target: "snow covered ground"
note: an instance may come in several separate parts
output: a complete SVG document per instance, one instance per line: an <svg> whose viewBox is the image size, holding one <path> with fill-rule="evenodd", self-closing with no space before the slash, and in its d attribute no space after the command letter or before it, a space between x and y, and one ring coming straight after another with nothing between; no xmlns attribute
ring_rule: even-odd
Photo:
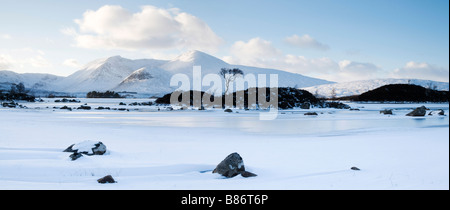
<svg viewBox="0 0 450 210"><path fill-rule="evenodd" d="M225 113L221 110L193 111L157 111L157 107L129 107L129 112L106 110L58 110L50 107L67 105L75 107L80 104L54 104L49 98L43 103L26 104L30 109L12 109L0 108L0 189L187 189L278 189L282 190L329 189L449 189L449 116L405 117L410 109L423 105L433 110L442 109L449 115L449 104L348 104L361 111L322 109L280 111L275 121L259 121L258 112L237 110L233 113ZM227 179L211 172L220 161L233 152L238 152L243 158L247 170L259 176L252 178L238 177ZM75 161L70 161L69 154L61 152L72 144L82 142L86 140L102 141L110 152L103 156L85 156ZM98 106L117 106L120 101L127 103L149 101L129 99L82 99L81 104L87 103L94 108ZM110 174L118 182L114 184L98 184L96 180ZM393 108L393 116L378 114L385 108ZM302 114L308 111L316 111L319 116L306 116ZM349 170L357 166L361 171Z"/></svg>

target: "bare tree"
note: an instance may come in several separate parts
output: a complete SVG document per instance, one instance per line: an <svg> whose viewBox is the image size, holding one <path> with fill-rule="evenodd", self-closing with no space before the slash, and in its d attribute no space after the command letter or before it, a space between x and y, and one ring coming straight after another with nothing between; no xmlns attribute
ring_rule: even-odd
<svg viewBox="0 0 450 210"><path fill-rule="evenodd" d="M334 99L332 100L336 99L337 95L336 93L336 89L334 87L331 91L331 99Z"/></svg>
<svg viewBox="0 0 450 210"><path fill-rule="evenodd" d="M225 94L227 94L228 93L230 84L235 81L238 77L242 77L244 74L245 73L241 70L237 68L230 69L222 68L220 72L218 73L224 78L225 82Z"/></svg>

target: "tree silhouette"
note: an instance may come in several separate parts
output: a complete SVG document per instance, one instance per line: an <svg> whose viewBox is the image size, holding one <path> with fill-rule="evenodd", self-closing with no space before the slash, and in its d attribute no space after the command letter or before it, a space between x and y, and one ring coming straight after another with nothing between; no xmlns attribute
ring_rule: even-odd
<svg viewBox="0 0 450 210"><path fill-rule="evenodd" d="M223 93L227 94L228 93L230 84L235 81L238 77L242 77L244 74L244 72L238 68L228 69L223 67L219 73L224 79L225 81L225 92Z"/></svg>

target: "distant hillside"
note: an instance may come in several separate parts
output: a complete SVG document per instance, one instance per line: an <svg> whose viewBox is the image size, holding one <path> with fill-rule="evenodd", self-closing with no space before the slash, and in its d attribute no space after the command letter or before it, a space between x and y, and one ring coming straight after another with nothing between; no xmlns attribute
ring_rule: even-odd
<svg viewBox="0 0 450 210"><path fill-rule="evenodd" d="M428 80L412 79L374 79L372 80L367 80L348 82L321 85L305 88L304 89L314 94L318 97L330 98L333 96L333 92L336 97L350 96L359 95L366 92L386 85L395 84L411 84L421 86L427 88L431 88L436 90L449 91L449 82L441 82Z"/></svg>
<svg viewBox="0 0 450 210"><path fill-rule="evenodd" d="M422 87L417 85L399 84L389 85L383 86L374 90L369 91L358 96L351 97L355 101L380 101L378 102L386 101L390 101L401 102L405 101L412 102L449 102L449 91L439 91Z"/></svg>

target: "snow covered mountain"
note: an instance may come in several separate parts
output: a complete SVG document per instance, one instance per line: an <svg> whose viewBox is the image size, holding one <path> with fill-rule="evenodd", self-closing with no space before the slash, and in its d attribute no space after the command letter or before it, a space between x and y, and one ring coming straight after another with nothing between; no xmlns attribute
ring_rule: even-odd
<svg viewBox="0 0 450 210"><path fill-rule="evenodd" d="M218 74L221 68L238 68L242 70L246 74L254 74L257 79L257 74L263 74L267 75L274 74L278 74L278 83L280 87L298 87L298 88L314 86L314 85L329 84L334 83L329 81L323 80L305 76L299 74L273 69L269 69L246 66L236 65L232 65L227 63L222 60L215 57L199 51L190 51L165 64L161 66L161 68L173 74L182 73L187 75L192 79L192 72L193 66L202 66L202 75L211 74ZM208 90L207 86L204 90ZM267 79L267 86L269 83Z"/></svg>
<svg viewBox="0 0 450 210"><path fill-rule="evenodd" d="M172 88L168 85L172 75L166 71L158 68L148 68L144 67L135 71L127 77L118 85L111 90L118 91L122 91L144 93L150 93L154 95L163 95L167 93L173 92L176 88Z"/></svg>
<svg viewBox="0 0 450 210"><path fill-rule="evenodd" d="M377 88L389 84L414 84L439 90L449 90L449 83L426 80L410 79L381 79L341 83L336 83L324 80L308 77L302 75L274 69L268 69L246 66L228 64L222 60L208 54L198 51L190 51L170 61L149 59L142 59L134 60L128 59L118 56L96 60L89 63L80 70L67 77L63 77L47 74L20 74L10 71L0 71L0 89L6 90L10 88L12 84L17 84L21 82L32 92L43 92L48 91L61 92L82 95L90 91L102 91L111 90L119 92L136 92L140 95L149 95L160 96L173 91L177 87L170 87L170 79L175 74L181 73L186 75L192 79L193 66L201 66L203 76L207 74L218 74L221 68L238 68L244 71L245 74L253 74L257 77L258 74L278 74L278 82L280 87L293 87L302 88L312 93L327 97L331 97L333 91L338 96L342 96L357 95ZM209 84L205 84L202 90L207 90Z"/></svg>
<svg viewBox="0 0 450 210"><path fill-rule="evenodd" d="M198 51L191 51L181 55L174 59L169 61L148 59L132 60L117 56L104 59L100 59L87 64L84 68L65 78L57 84L60 91L72 93L85 93L91 91L102 91L111 90L120 92L124 91L129 92L138 92L139 94L156 95L162 95L172 92L177 87L170 87L170 80L173 75L180 73L187 75L192 80L193 66L202 66L202 75L211 74L218 74L221 68L239 68L247 74L249 73L256 74L278 74L280 87L306 87L316 85L333 83L328 81L308 77L301 75L273 69L266 69L253 67L232 65L225 62L211 55ZM203 87L206 90L210 87Z"/></svg>
<svg viewBox="0 0 450 210"><path fill-rule="evenodd" d="M144 68L154 68L166 62L164 61L149 59L132 60L120 57L121 56L115 56L109 58L96 60L86 65L83 69L78 71L64 79L64 80L60 85L61 91L68 92L78 92L101 91L112 90L125 79L139 69Z"/></svg>
<svg viewBox="0 0 450 210"><path fill-rule="evenodd" d="M32 92L43 91L49 91L54 90L60 88L55 86L65 78L63 77L57 76L49 74L29 73L21 74L11 71L4 70L0 72L0 90L9 90L12 84L16 84L23 83L27 89Z"/></svg>
<svg viewBox="0 0 450 210"><path fill-rule="evenodd" d="M310 87L304 89L316 95L319 95L325 97L331 97L334 91L337 97L347 96L358 95L371 90L390 84L413 84L421 86L428 88L432 88L438 90L449 90L449 83L445 82L440 82L428 80L410 79L376 79L370 80L359 81L340 83L328 84Z"/></svg>

